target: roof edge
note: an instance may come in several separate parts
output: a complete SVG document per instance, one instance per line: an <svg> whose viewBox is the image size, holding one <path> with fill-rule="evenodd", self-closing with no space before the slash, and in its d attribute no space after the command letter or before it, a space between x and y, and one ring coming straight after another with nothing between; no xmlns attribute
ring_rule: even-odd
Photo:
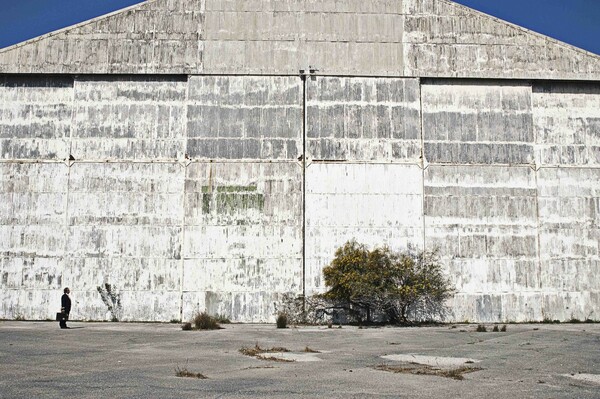
<svg viewBox="0 0 600 399"><path fill-rule="evenodd" d="M581 48L544 34L516 24L486 13L456 2L451 0L433 0L470 11L481 15L503 24L507 25L529 34L536 36L549 42L556 45L559 45L568 49L579 52L587 56L591 56L600 60L600 55Z"/></svg>
<svg viewBox="0 0 600 399"><path fill-rule="evenodd" d="M116 10L112 12L105 14L59 29L12 45L4 48L0 49L0 54L49 38L71 30L79 28L101 20L109 18L114 16L146 5L160 0L145 0L140 3Z"/></svg>

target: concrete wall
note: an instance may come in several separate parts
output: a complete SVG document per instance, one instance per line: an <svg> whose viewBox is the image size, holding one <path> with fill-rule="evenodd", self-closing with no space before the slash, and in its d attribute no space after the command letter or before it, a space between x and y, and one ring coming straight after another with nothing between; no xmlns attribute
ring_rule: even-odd
<svg viewBox="0 0 600 399"><path fill-rule="evenodd" d="M202 42L204 27L204 0L153 0L71 27L8 48L0 52L0 72L39 73L139 73L144 74L159 73L172 74L201 72L203 60L202 55L203 47Z"/></svg>
<svg viewBox="0 0 600 399"><path fill-rule="evenodd" d="M324 74L335 76L383 76L599 80L600 76L600 58L595 55L467 8L446 0L150 0L139 5L16 45L0 51L0 73L48 73L99 74L112 73L297 75L299 69L315 66Z"/></svg>
<svg viewBox="0 0 600 399"><path fill-rule="evenodd" d="M190 317L198 309L223 314L239 321L272 321L275 304L284 293L322 292L321 268L331 260L336 247L353 238L371 245L440 247L445 267L458 291L451 303L454 321L514 321L600 317L600 280L597 276L600 258L600 165L600 86L594 82L582 83L400 78L243 76L5 76L0 79L0 280L0 318L49 318L57 308L62 288L69 285L77 302L72 316L83 319L111 318L96 289L104 283L112 284L122 298L124 320L168 320Z"/></svg>

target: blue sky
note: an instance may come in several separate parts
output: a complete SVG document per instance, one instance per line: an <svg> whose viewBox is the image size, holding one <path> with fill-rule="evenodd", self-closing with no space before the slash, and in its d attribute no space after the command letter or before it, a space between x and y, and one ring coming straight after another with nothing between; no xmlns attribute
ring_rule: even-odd
<svg viewBox="0 0 600 399"><path fill-rule="evenodd" d="M600 0L457 0L457 2L577 46L600 55ZM141 2L138 0L0 0L0 48L4 47L110 12Z"/></svg>

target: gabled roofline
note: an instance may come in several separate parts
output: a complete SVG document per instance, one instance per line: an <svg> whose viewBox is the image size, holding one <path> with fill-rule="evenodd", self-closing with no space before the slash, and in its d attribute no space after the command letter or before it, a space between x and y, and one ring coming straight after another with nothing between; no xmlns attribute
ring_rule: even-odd
<svg viewBox="0 0 600 399"><path fill-rule="evenodd" d="M498 23L510 26L527 34L533 35L550 43L556 45L578 52L586 56L596 58L600 60L600 55L586 50L571 44L562 41L513 23L464 5L450 0L433 0L435 1L473 13L475 13L492 20ZM140 3L105 14L82 22L59 29L12 45L4 48L0 49L0 54L60 34L78 28L85 26L110 17L136 9L159 0L145 0Z"/></svg>
<svg viewBox="0 0 600 399"><path fill-rule="evenodd" d="M91 19L72 25L26 40L1 49L0 50L0 54L12 50L49 38L56 35L97 22L114 16L135 9L160 0L143 0L141 3L135 4Z"/></svg>
<svg viewBox="0 0 600 399"><path fill-rule="evenodd" d="M551 37L542 33L537 32L519 25L510 22L497 17L450 0L432 0L440 2L472 12L479 14L496 22L513 27L527 34L530 34L551 43L555 45L559 45L568 49L579 52L587 56L595 57L600 60L600 55L586 50L576 46Z"/></svg>

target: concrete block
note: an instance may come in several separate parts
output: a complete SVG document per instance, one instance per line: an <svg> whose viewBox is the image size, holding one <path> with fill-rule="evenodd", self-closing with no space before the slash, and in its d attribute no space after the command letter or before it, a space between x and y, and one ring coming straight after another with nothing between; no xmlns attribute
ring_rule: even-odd
<svg viewBox="0 0 600 399"><path fill-rule="evenodd" d="M73 82L71 77L39 77L27 79L22 77L9 77L0 81L0 159L62 159L67 158L73 100Z"/></svg>
<svg viewBox="0 0 600 399"><path fill-rule="evenodd" d="M187 111L187 123L188 139L186 152L192 157L204 158L247 159L296 159L301 146L302 122L302 81L296 77L191 77L190 82L189 97L191 101Z"/></svg>
<svg viewBox="0 0 600 399"><path fill-rule="evenodd" d="M552 84L538 84L534 86L532 99L533 105L533 122L536 141L536 155L537 163L544 165L598 165L600 158L600 85L593 84L559 83Z"/></svg>
<svg viewBox="0 0 600 399"><path fill-rule="evenodd" d="M175 159L184 152L185 118L185 100L186 82L173 78L128 80L116 78L92 79L86 80L78 79L75 86L75 107L73 120L74 124L72 136L72 155L77 159L95 160L114 159Z"/></svg>
<svg viewBox="0 0 600 399"><path fill-rule="evenodd" d="M310 122L307 132L307 143L309 156L316 159L337 160L397 160L417 162L419 156L420 132L419 103L413 92L418 90L418 82L408 79L388 79L319 77L316 81L308 81L307 117Z"/></svg>
<svg viewBox="0 0 600 399"><path fill-rule="evenodd" d="M427 160L434 163L525 164L534 162L533 131L531 104L531 88L523 85L461 84L450 83L449 85L441 84L422 85L424 153Z"/></svg>

